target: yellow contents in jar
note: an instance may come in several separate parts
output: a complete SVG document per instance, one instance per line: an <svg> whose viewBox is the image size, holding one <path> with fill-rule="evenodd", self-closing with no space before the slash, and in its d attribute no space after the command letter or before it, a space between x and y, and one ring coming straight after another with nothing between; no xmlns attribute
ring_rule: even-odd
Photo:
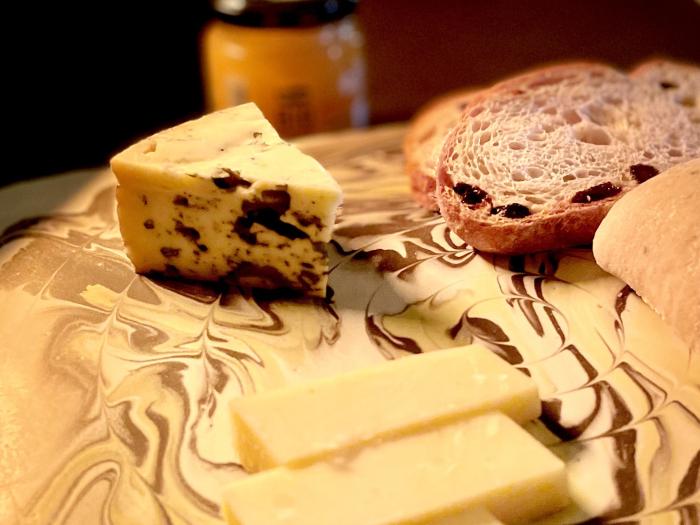
<svg viewBox="0 0 700 525"><path fill-rule="evenodd" d="M366 125L368 116L362 35L352 15L339 20L309 27L249 27L220 20L213 21L205 30L203 41L204 70L208 106L211 111L250 101L255 102L282 136L289 137L304 134Z"/></svg>

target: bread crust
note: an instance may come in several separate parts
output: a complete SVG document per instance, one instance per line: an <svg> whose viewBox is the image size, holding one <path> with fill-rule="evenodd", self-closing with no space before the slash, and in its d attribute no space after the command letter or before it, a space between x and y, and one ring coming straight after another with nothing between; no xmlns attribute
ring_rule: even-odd
<svg viewBox="0 0 700 525"><path fill-rule="evenodd" d="M612 198L551 214L545 217L527 217L516 221L504 219L496 223L480 220L458 200L444 194L453 192L450 188L443 186L437 190L444 195L438 198L440 203L440 211L453 232L470 244L474 248L482 251L512 255L542 251L554 250L573 246L590 244L596 229L614 202Z"/></svg>
<svg viewBox="0 0 700 525"><path fill-rule="evenodd" d="M647 60L638 64L630 70L630 76L635 77L642 77L650 75L662 74L666 72L676 75L697 77L700 73L700 67L696 64L690 62L664 59L665 58L658 58Z"/></svg>
<svg viewBox="0 0 700 525"><path fill-rule="evenodd" d="M466 104L475 91L474 88L463 88L443 95L432 100L422 108L416 114L410 121L402 146L405 160L405 170L409 178L413 198L422 207L430 211L438 211L438 207L435 194L436 186L436 178L434 161L438 160L432 158L434 146L443 140L452 124L458 120L462 105Z"/></svg>
<svg viewBox="0 0 700 525"><path fill-rule="evenodd" d="M419 169L418 165L414 164L409 166L408 163L406 169L409 176L411 194L416 203L426 210L432 212L439 212L436 194L436 189L437 185L435 177L427 174L424 170Z"/></svg>
<svg viewBox="0 0 700 525"><path fill-rule="evenodd" d="M604 269L627 283L655 310L669 323L693 351L700 352L700 206L700 159L696 159L671 168L620 198L602 222L594 237L593 251L596 262Z"/></svg>

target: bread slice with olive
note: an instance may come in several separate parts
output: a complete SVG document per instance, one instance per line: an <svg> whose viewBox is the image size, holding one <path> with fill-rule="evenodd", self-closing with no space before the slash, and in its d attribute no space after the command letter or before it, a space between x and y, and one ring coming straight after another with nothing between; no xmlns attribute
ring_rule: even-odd
<svg viewBox="0 0 700 525"><path fill-rule="evenodd" d="M445 138L438 163L437 200L442 214L451 229L476 249L492 252L513 254L555 249L590 243L597 228L611 206L621 195L670 166L700 156L700 123L688 106L671 96L656 73L673 71L675 84L690 83L699 69L669 63L642 66L631 76L605 65L592 63L574 63L543 68L502 82L470 99L459 121Z"/></svg>

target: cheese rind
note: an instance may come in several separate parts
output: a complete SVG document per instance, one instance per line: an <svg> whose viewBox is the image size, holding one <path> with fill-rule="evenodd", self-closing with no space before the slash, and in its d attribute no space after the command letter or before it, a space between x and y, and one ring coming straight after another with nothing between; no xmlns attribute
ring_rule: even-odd
<svg viewBox="0 0 700 525"><path fill-rule="evenodd" d="M119 183L117 194L120 228L128 254L138 272L158 272L205 280L228 279L249 287L298 289L310 295L324 296L327 279L327 260L325 245L330 239L341 194L340 187L317 161L281 139L254 104L244 105L217 112L158 133L135 144L111 159L111 167Z"/></svg>
<svg viewBox="0 0 700 525"><path fill-rule="evenodd" d="M230 525L308 525L332 523L336 525L375 525L427 523L461 513L470 508L483 507L504 523L523 523L563 508L568 502L564 463L507 416L492 412L419 432L377 442L301 467L279 467L236 481L224 490L224 513Z"/></svg>
<svg viewBox="0 0 700 525"><path fill-rule="evenodd" d="M520 423L537 418L541 409L536 385L533 380L484 347L472 345L406 357L330 378L232 400L231 409L240 460L248 472L253 472L285 464L307 462L338 450L431 426L473 414L499 409Z"/></svg>

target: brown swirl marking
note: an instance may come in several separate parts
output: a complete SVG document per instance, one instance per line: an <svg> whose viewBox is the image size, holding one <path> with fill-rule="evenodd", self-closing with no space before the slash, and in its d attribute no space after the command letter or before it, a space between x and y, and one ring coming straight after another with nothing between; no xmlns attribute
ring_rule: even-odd
<svg viewBox="0 0 700 525"><path fill-rule="evenodd" d="M665 327L628 288L604 275L595 265L588 249L517 257L480 256L450 232L440 218L417 209L411 198L399 151L401 129L391 128L307 141L302 145L336 175L346 194L331 250L333 304L169 279L135 276L124 254L116 224L111 180L84 195L87 207L34 218L19 217L0 237L0 302L9 306L0 323L5 345L0 397L4 428L18 429L16 433L0 433L0 445L11 463L1 473L23 520L38 523L68 523L70 515L99 516L107 523L181 523L220 524L218 501L221 485L244 475L238 464L226 407L231 398L305 377L323 375L375 361L378 353L386 359L477 341L488 346L537 381L543 398L543 426L562 441L552 446L569 461L571 477L585 470L587 493L599 515L575 513L551 523L594 522L643 523L650 517L667 517L675 523L698 524L700 488L700 399L686 377L687 351L665 337Z"/></svg>
<svg viewBox="0 0 700 525"><path fill-rule="evenodd" d="M677 519L679 523L686 524L693 524L700 523L700 505L691 503L686 505L681 506L675 511L667 513L666 514L671 514ZM669 516L671 518L673 517Z"/></svg>
<svg viewBox="0 0 700 525"><path fill-rule="evenodd" d="M476 317L470 317L466 312L460 318L459 322L449 329L449 334L452 339L464 338L465 332L477 337L482 341L486 341L492 344L495 351L513 365L521 364L523 361L523 357L513 345L505 344L510 341L508 336L499 325L490 320Z"/></svg>
<svg viewBox="0 0 700 525"><path fill-rule="evenodd" d="M615 304L615 312L620 316L625 309L629 295L634 292L629 286L625 285L618 293L616 297Z"/></svg>
<svg viewBox="0 0 700 525"><path fill-rule="evenodd" d="M509 304L516 304L523 313L525 317L538 335L540 336L544 335L544 329L539 317L535 311L533 301L528 299L524 300L514 299L508 299ZM514 275L512 278L513 287L517 293L527 296L527 293L524 284L524 275ZM561 333L560 327L556 326L558 333ZM534 280L536 287L539 280ZM538 283L542 283L540 279Z"/></svg>
<svg viewBox="0 0 700 525"><path fill-rule="evenodd" d="M207 283L192 281L185 279L175 279L171 277L156 274L149 276L151 280L156 283L161 287L198 302L205 304L213 304L219 299L224 287L218 283Z"/></svg>
<svg viewBox="0 0 700 525"><path fill-rule="evenodd" d="M700 451L698 451L693 458L684 476L679 485L678 489L677 500L682 501L689 499L696 495L700 487ZM697 511L695 515L697 519Z"/></svg>
<svg viewBox="0 0 700 525"><path fill-rule="evenodd" d="M632 516L640 512L644 509L644 497L639 481L635 463L635 457L637 441L637 430L633 429L628 429L614 435L615 447L616 455L620 462L615 472L615 480L622 494L625 494L625 498L621 500L619 507L607 513L605 517L611 519Z"/></svg>
<svg viewBox="0 0 700 525"><path fill-rule="evenodd" d="M148 452L148 441L147 437L132 420L129 413L133 408L132 402L126 400L116 404L110 408L114 413L115 418L123 424L113 427L113 431L120 441L121 441L132 451L135 466L143 466Z"/></svg>
<svg viewBox="0 0 700 525"><path fill-rule="evenodd" d="M378 324L375 317L369 316L366 321L367 329L371 339L377 347L387 359L393 359L396 355L384 350L386 344L392 347L402 351L414 354L421 353L421 349L415 341L408 337L404 337L393 335L382 329Z"/></svg>

